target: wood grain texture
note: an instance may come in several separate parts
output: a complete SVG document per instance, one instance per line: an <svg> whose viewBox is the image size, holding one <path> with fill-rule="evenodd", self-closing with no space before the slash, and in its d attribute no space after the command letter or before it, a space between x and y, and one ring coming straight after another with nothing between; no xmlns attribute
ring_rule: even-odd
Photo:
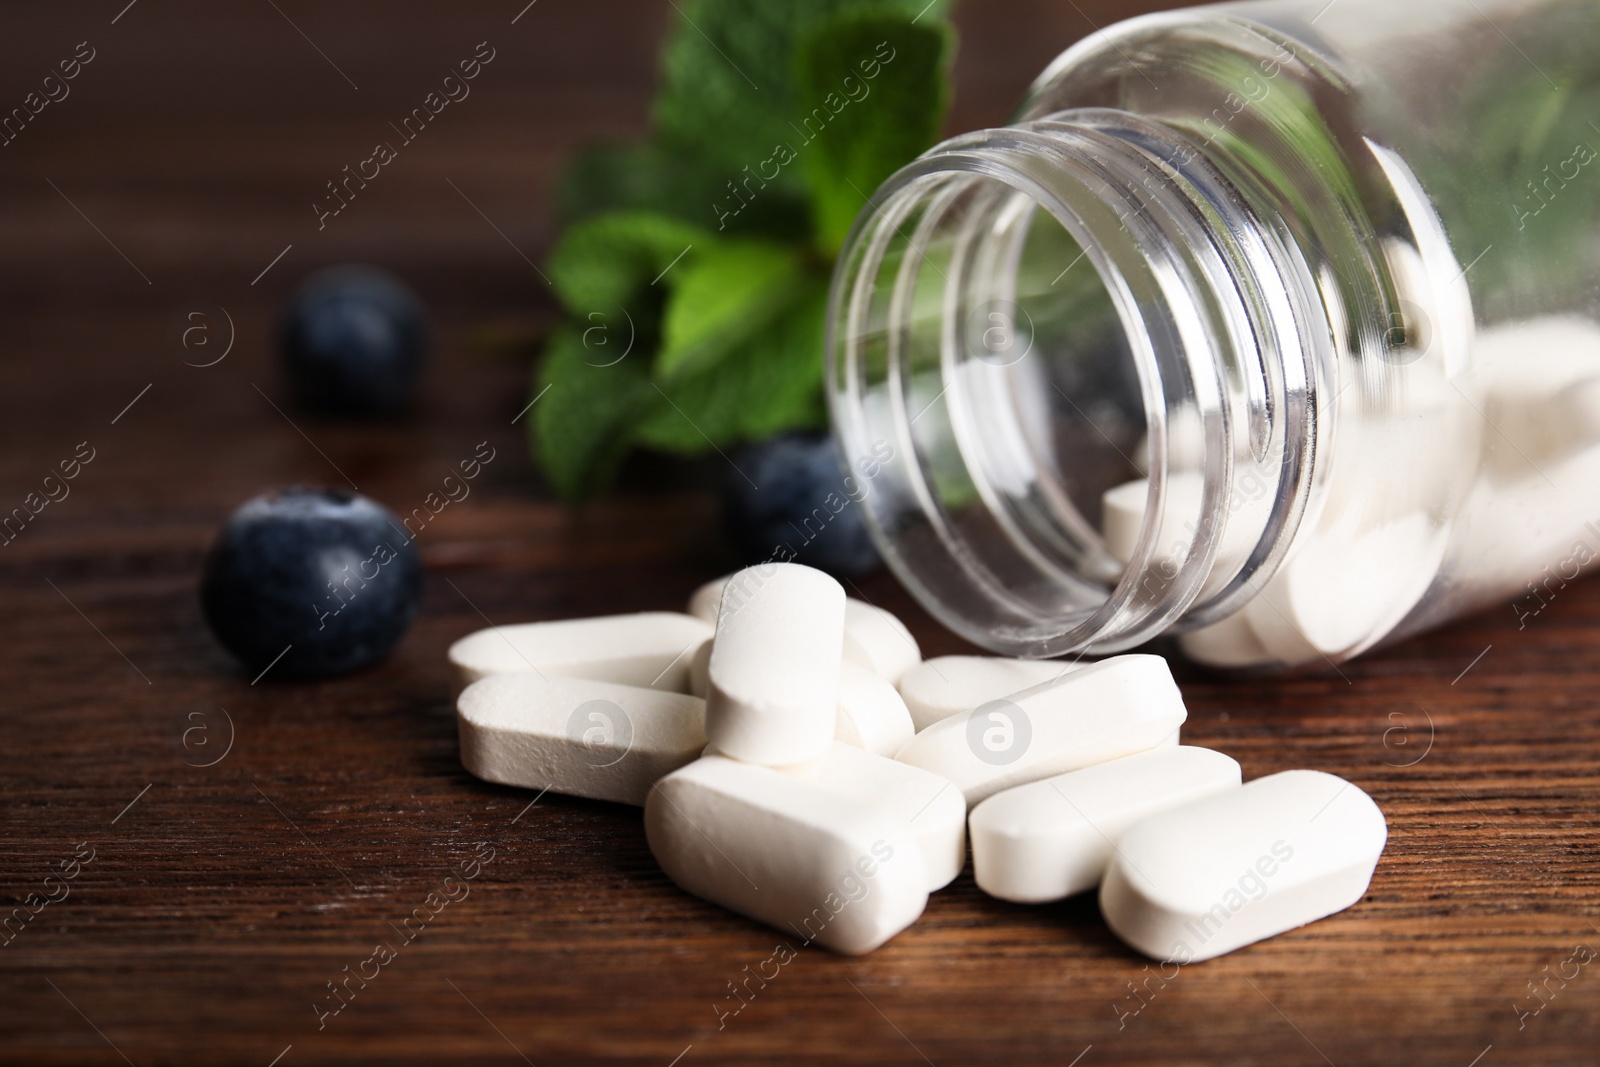
<svg viewBox="0 0 1600 1067"><path fill-rule="evenodd" d="M0 950L0 1060L9 1063L469 1063L1228 1064L1595 1064L1600 1046L1600 969L1540 986L1581 945L1600 946L1600 583L1574 584L1521 630L1510 604L1326 674L1238 683L1182 669L1191 715L1185 738L1235 755L1249 777L1306 765L1344 775L1371 792L1390 818L1390 843L1366 899L1342 915L1159 981L1103 928L1091 898L1027 908L985 898L966 873L904 935L862 960L806 950L719 1027L730 987L771 954L781 935L680 893L655 868L633 809L489 786L459 768L444 648L488 619L503 622L676 606L697 583L728 567L713 494L721 464L635 464L617 496L568 512L541 490L512 419L527 401L526 361L483 354L470 340L486 327L536 331L553 307L534 263L550 239L549 184L562 155L582 139L642 130L665 4L551 1L461 5L181 4L98 5L9 4L0 18L0 105L8 108L86 37L98 56L0 157L0 512L9 511L83 440L96 450L81 476L0 553L5 641L0 642L0 893L19 906L84 843L95 858ZM266 486L351 483L401 511L413 507L483 440L497 453L467 499L446 509L419 537L427 567L423 613L390 663L319 685L252 684L211 641L194 591L203 550L230 507ZM436 313L437 348L420 411L398 426L305 419L283 404L270 341L277 307L311 266L348 259L382 262L406 274ZM1002 121L1033 73L1072 39L1133 9L1011 0L966 9L955 129ZM309 207L324 185L482 39L499 50L472 93L323 231ZM212 368L186 366L173 329L197 300L226 308L238 332L233 351ZM931 655L963 650L882 574L860 592L902 614ZM395 930L464 859L493 857L409 944ZM320 1029L315 1007L385 939L399 952Z"/></svg>

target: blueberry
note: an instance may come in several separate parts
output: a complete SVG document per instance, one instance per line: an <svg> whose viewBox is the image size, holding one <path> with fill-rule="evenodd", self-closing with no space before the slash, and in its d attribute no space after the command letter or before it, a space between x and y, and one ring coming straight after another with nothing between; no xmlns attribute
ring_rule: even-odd
<svg viewBox="0 0 1600 1067"><path fill-rule="evenodd" d="M855 576L877 568L880 559L865 522L862 504L852 498L836 446L830 436L821 432L794 432L742 447L732 458L741 473L730 473L724 497L724 517L728 534L748 563L787 558L841 576Z"/></svg>
<svg viewBox="0 0 1600 1067"><path fill-rule="evenodd" d="M421 303L403 283L385 272L362 266L343 266L317 272L302 285L285 316L282 329L283 356L292 389L302 407L337 414L388 415L402 411L410 399L429 344L427 325Z"/></svg>
<svg viewBox="0 0 1600 1067"><path fill-rule="evenodd" d="M233 512L206 558L200 597L205 618L217 639L255 675L271 665L273 677L325 677L378 663L391 651L417 612L422 568L415 548L392 512L372 500L345 491L296 488L252 498Z"/></svg>

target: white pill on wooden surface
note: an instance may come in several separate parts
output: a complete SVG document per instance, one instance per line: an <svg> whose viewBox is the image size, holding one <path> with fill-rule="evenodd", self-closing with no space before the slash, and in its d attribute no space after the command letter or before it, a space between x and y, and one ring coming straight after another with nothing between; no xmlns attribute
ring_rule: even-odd
<svg viewBox="0 0 1600 1067"><path fill-rule="evenodd" d="M1166 661L1157 655L1136 654L1113 657L1075 670L1056 680L983 705L970 713L942 720L917 734L896 757L953 780L971 805L1009 787L1144 751L1165 742L1186 720L1186 709Z"/></svg>
<svg viewBox="0 0 1600 1067"><path fill-rule="evenodd" d="M581 678L683 693L687 690L689 663L695 648L713 633L711 625L690 615L668 612L643 613L488 627L460 639L451 645L448 655L463 685L491 675L512 672L530 672L550 678Z"/></svg>
<svg viewBox="0 0 1600 1067"><path fill-rule="evenodd" d="M692 696L588 680L553 678L547 681L529 672L497 674L467 685L457 700L457 720L461 762L471 774L492 782L640 806L655 780L697 758L706 741L703 702Z"/></svg>
<svg viewBox="0 0 1600 1067"><path fill-rule="evenodd" d="M1359 787L1328 773L1295 769L1258 779L1239 788L1142 819L1122 833L1102 884L1099 906L1111 929L1130 946L1154 958L1185 963L1211 958L1355 905L1365 893L1386 840L1386 821L1375 803Z"/></svg>
<svg viewBox="0 0 1600 1067"><path fill-rule="evenodd" d="M1060 899L1098 886L1121 832L1146 816L1240 786L1242 773L1236 761L1221 753L1198 747L1162 747L1009 789L991 796L973 809L970 819L975 878L979 887L992 896L1016 902L1033 903Z"/></svg>
<svg viewBox="0 0 1600 1067"><path fill-rule="evenodd" d="M1204 484L1202 475L1187 470L1168 474L1162 524L1156 536L1156 559L1181 559L1188 553L1193 537L1188 525L1199 515ZM1135 547L1144 525L1148 501L1149 481L1140 479L1108 489L1102 496L1102 531L1107 551L1125 566L1133 557Z"/></svg>
<svg viewBox="0 0 1600 1067"><path fill-rule="evenodd" d="M765 767L711 754L659 780L644 805L648 846L665 873L684 890L800 938L848 955L869 952L914 922L926 905L929 878L917 840L906 823L865 812L855 798Z"/></svg>
<svg viewBox="0 0 1600 1067"><path fill-rule="evenodd" d="M841 662L834 739L891 759L915 733L911 716L901 695L887 680L849 660Z"/></svg>
<svg viewBox="0 0 1600 1067"><path fill-rule="evenodd" d="M833 739L892 758L915 732L910 715L903 700L893 686L879 676L845 659L840 665L840 682ZM708 639L690 660L689 694L703 698L709 690L709 669L712 641Z"/></svg>
<svg viewBox="0 0 1600 1067"><path fill-rule="evenodd" d="M820 571L792 563L762 564L732 576L723 597L709 662L706 728L711 744L730 757L755 763L783 765L816 757L832 742L836 725L846 597L837 581Z"/></svg>
<svg viewBox="0 0 1600 1067"><path fill-rule="evenodd" d="M773 769L787 776L852 799L862 815L902 822L909 826L921 850L928 877L928 892L943 888L957 877L964 866L967 807L960 791L949 780L922 769L838 741L815 760Z"/></svg>
<svg viewBox="0 0 1600 1067"><path fill-rule="evenodd" d="M921 662L910 669L900 678L899 689L918 732L949 716L971 711L985 703L1054 679L1083 664L1065 660L1031 660L996 657L956 655L939 657Z"/></svg>
<svg viewBox="0 0 1600 1067"><path fill-rule="evenodd" d="M904 623L887 610L854 598L846 598L844 657L895 683L908 670L921 662L920 648ZM742 604L764 583L766 574L779 564L767 563L707 582L691 595L687 608L688 614L715 624L723 597L731 587L733 599Z"/></svg>
<svg viewBox="0 0 1600 1067"><path fill-rule="evenodd" d="M870 670L894 684L909 670L921 662L920 647L902 621L887 610L850 597L846 602L845 618L844 657Z"/></svg>

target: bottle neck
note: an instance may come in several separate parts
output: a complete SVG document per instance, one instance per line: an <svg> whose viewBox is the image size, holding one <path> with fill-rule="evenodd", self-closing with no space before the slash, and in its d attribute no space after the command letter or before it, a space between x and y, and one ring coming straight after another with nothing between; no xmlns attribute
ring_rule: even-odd
<svg viewBox="0 0 1600 1067"><path fill-rule="evenodd" d="M846 455L865 477L859 497L891 568L941 621L979 645L1018 656L1115 651L1143 643L1163 631L1204 626L1236 610L1280 563L1307 504L1317 435L1317 368L1325 365L1329 331L1309 270L1283 224L1222 175L1187 135L1126 112L1094 108L951 139L902 170L879 190L845 246L836 271L829 327L829 380L834 423Z"/></svg>

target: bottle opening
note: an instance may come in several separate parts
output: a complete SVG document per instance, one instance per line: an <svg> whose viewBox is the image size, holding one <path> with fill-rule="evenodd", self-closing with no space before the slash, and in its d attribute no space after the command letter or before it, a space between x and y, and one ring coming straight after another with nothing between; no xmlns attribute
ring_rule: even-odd
<svg viewBox="0 0 1600 1067"><path fill-rule="evenodd" d="M1103 496L1114 488L1143 477L1149 466L1144 403L1135 359L1115 302L1093 261L1062 224L1025 194L986 178L972 179L995 201L994 222L983 235L1006 260L975 277L958 313L965 328L961 355L975 367L967 374L979 381L1002 378L989 368L1004 368L1002 400L1027 416L1018 428L1024 450L1017 474L1032 481L1046 512L1040 531L1069 530L1068 554L1085 577L1110 585L1119 577L1127 558L1104 545ZM977 406L997 399L974 389L972 419L978 428L1008 424L1006 414Z"/></svg>
<svg viewBox="0 0 1600 1067"><path fill-rule="evenodd" d="M1117 307L1092 260L1064 226L1024 193L992 178L973 174L951 184L948 202L908 269L931 272L944 292L938 314L919 331L925 336L951 331L928 348L929 363L912 375L912 442L925 452L937 502L956 527L992 522L1036 547L1034 564L1101 597L1108 595L1126 563L1105 549L1101 508L1103 493L1140 475L1138 457L1146 423L1137 370ZM949 265L939 279L932 255Z"/></svg>
<svg viewBox="0 0 1600 1067"><path fill-rule="evenodd" d="M943 622L982 646L1023 656L1131 647L1171 624L1200 598L1222 598L1260 544L1274 500L1240 516L1226 507L1237 454L1278 474L1283 456L1261 446L1285 435L1265 397L1283 384L1239 277L1228 275L1207 221L1191 209L1195 193L1179 170L1121 134L1102 133L1103 113L1066 115L949 141L889 181L859 222L836 271L829 344L835 426L847 456L889 457L862 493L879 542L896 573Z"/></svg>

